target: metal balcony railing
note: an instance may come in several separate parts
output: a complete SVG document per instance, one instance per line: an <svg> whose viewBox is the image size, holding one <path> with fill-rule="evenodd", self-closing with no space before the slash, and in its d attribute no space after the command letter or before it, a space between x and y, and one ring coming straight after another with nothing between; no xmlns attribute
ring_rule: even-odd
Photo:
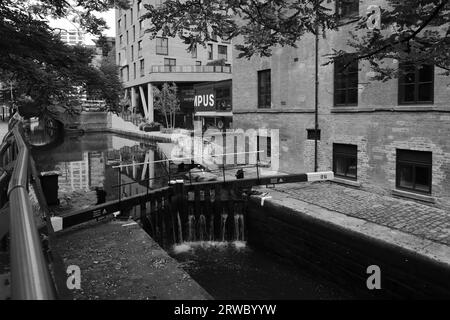
<svg viewBox="0 0 450 320"><path fill-rule="evenodd" d="M187 65L178 65L174 66L158 65L153 65L151 68L151 73L231 73L231 66L211 66L205 65L201 66Z"/></svg>

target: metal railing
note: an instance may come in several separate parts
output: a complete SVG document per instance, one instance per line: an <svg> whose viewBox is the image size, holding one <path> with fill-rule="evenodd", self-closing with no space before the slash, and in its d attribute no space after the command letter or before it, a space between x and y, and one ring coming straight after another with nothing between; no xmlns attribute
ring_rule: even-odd
<svg viewBox="0 0 450 320"><path fill-rule="evenodd" d="M152 73L231 73L231 66L224 66L204 65L200 66L190 65L177 65L173 66L165 65L154 65L150 67Z"/></svg>
<svg viewBox="0 0 450 320"><path fill-rule="evenodd" d="M34 218L32 207L30 203L28 191L28 183L30 159L30 152L20 132L21 124L13 126L12 133L8 133L8 141L2 142L9 145L0 147L0 159L3 165L7 161L15 161L13 171L9 182L8 195L10 211L10 239L11 291L13 299L24 300L48 300L56 298L55 289L44 254L39 233ZM6 157L5 156L8 151L11 153Z"/></svg>

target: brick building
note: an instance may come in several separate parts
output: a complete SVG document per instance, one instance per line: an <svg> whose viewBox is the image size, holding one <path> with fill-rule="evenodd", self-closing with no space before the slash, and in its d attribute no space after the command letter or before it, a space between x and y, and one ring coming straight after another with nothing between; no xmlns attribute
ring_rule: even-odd
<svg viewBox="0 0 450 320"><path fill-rule="evenodd" d="M139 19L145 12L144 4L158 5L164 1L158 0L132 0L130 10L116 10L116 60L120 68L120 75L133 111L141 112L149 121L154 121L153 96L152 86L160 87L165 82L174 83L178 86L180 97L181 110L176 119L177 126L192 128L195 115L194 104L194 84L223 81L231 79L232 50L230 42L222 41L218 36L216 41L208 42L205 47L198 45L195 51L189 52L186 45L181 38L171 38L157 37L151 40L149 34L144 33L150 21ZM210 64L214 61L216 65ZM228 117L231 119L231 112Z"/></svg>
<svg viewBox="0 0 450 320"><path fill-rule="evenodd" d="M350 25L337 32L328 32L326 39L319 40L319 125L321 136L318 145L319 171L334 170L336 181L380 194L410 198L443 208L450 208L450 94L450 78L442 75L439 67L425 66L416 69L397 61L386 61L407 70L406 76L384 82L372 81L373 73L365 62L357 62L341 73L338 63L321 66L329 58L323 57L334 49L345 49ZM233 104L233 127L245 129L254 128L279 129L279 143L271 141L272 148L279 149L279 170L285 172L310 172L314 170L314 139L308 130L314 129L315 107L315 41L312 35L303 39L296 48L274 48L272 58L253 57L250 62L244 59L234 59ZM343 1L342 15L365 14L367 7L374 4L386 5L385 1L353 1Z"/></svg>

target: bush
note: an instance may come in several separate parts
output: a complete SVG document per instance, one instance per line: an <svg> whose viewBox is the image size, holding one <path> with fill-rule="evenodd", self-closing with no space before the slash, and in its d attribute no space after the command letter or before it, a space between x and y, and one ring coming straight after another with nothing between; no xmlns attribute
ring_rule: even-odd
<svg viewBox="0 0 450 320"><path fill-rule="evenodd" d="M153 122L149 123L141 124L139 127L139 129L145 132L160 131L161 125L160 123L156 122Z"/></svg>

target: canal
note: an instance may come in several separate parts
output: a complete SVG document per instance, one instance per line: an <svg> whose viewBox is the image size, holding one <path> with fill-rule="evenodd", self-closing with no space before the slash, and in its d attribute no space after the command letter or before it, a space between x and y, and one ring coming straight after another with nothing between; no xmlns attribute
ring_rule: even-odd
<svg viewBox="0 0 450 320"><path fill-rule="evenodd" d="M193 241L175 245L160 241L160 245L208 292L216 299L352 299L356 296L351 292L326 279L303 270L273 254L267 252L244 241ZM58 172L58 191L59 205L54 207L56 212L87 207L96 204L96 189L102 187L107 192L106 201L118 198L118 188L113 188L118 182L118 172L113 167L119 164L131 164L159 160L155 145L142 141L108 133L95 134L69 135L47 147L42 146L33 148L33 155L39 170L45 172ZM123 196L146 191L146 183L131 183L138 181L165 175L165 169L161 163L147 166L130 166L120 171L120 182L127 184L121 191ZM155 189L167 185L167 177L152 180L148 187ZM42 145L43 138L37 134L33 139L36 145Z"/></svg>

